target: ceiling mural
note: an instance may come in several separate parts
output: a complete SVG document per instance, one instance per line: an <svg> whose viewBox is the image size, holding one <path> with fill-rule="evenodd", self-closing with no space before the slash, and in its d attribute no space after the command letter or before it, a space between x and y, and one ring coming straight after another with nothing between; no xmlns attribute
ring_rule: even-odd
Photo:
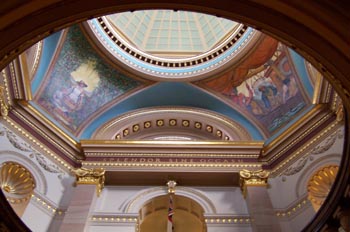
<svg viewBox="0 0 350 232"><path fill-rule="evenodd" d="M105 55L101 57L101 52L108 53L102 40L98 44L90 33L94 30L86 29L86 25L70 27L64 31L56 41L56 50L51 56L41 60L42 63L47 59L51 60L45 75L41 74L41 78L35 77L32 86L34 97L33 106L39 106L40 111L49 116L55 124L78 138L87 139L102 124L132 110L136 110L140 108L161 106L188 107L210 110L229 118L245 127L253 139L267 139L271 136L282 132L287 124L303 114L310 108L313 93L312 84L310 89L306 88L305 82L310 82L310 71L304 59L291 52L288 48L274 39L261 33L256 35L251 42L244 42L248 37L237 44L245 49L240 58L232 61L229 68L220 74L182 83L161 80L152 82L141 72L132 75L138 79L130 78L131 72L124 73L123 68L118 68L122 65ZM54 42L44 42L51 37L44 40L43 54L47 49L45 45ZM129 23L135 22L135 17L141 17L139 12ZM183 22L178 18L183 24L190 25L190 22ZM170 67L179 70L183 67ZM124 15L118 15L124 19ZM109 64L114 62L113 66Z"/></svg>
<svg viewBox="0 0 350 232"><path fill-rule="evenodd" d="M141 82L137 81L126 76L113 68L100 58L88 42L78 26L72 26L64 35L63 41L61 46L56 53L56 57L48 73L35 96L35 102L63 126L73 133L86 119L105 105L128 91L141 86Z"/></svg>
<svg viewBox="0 0 350 232"><path fill-rule="evenodd" d="M295 118L311 102L303 87L303 84L291 58L287 47L281 44L273 43L270 37L269 41L261 43L254 53L239 66L221 77L204 83L204 87L215 92L227 100L233 107L238 108L250 116L259 121L270 135L274 133L279 129ZM271 49L274 49L272 54Z"/></svg>

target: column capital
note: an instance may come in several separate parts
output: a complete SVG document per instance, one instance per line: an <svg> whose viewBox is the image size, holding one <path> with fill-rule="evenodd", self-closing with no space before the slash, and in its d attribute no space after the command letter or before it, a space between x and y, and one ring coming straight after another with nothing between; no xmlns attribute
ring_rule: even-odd
<svg viewBox="0 0 350 232"><path fill-rule="evenodd" d="M246 191L247 186L267 186L267 182L269 174L270 174L268 171L264 170L248 171L250 170L243 170L239 172L240 178L240 185L244 198L246 195Z"/></svg>
<svg viewBox="0 0 350 232"><path fill-rule="evenodd" d="M100 196L100 194L104 186L105 176L105 170L102 168L87 169L82 167L77 169L72 170L76 177L76 181L75 184L78 185L82 184L87 185L96 185L96 188L97 196Z"/></svg>

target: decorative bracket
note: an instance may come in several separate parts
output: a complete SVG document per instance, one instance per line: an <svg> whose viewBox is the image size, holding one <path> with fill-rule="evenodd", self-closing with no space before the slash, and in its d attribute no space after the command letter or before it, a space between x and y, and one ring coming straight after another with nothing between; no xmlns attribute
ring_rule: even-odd
<svg viewBox="0 0 350 232"><path fill-rule="evenodd" d="M268 177L270 173L265 170L250 171L246 170L242 170L239 174L240 174L240 185L244 198L246 197L247 191L247 186L267 186L267 183Z"/></svg>
<svg viewBox="0 0 350 232"><path fill-rule="evenodd" d="M167 182L168 189L168 193L173 194L175 193L175 188L177 184L176 181L171 180Z"/></svg>
<svg viewBox="0 0 350 232"><path fill-rule="evenodd" d="M86 169L88 168L79 168L71 171L76 175L76 185L82 184L87 185L96 185L97 196L99 197L101 192L104 187L105 175L105 170L102 168Z"/></svg>

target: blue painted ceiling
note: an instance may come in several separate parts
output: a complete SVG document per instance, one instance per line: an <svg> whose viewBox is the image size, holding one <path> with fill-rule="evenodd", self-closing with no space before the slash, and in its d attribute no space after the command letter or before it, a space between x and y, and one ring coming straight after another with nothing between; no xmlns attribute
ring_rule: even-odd
<svg viewBox="0 0 350 232"><path fill-rule="evenodd" d="M222 75L193 83L183 82L157 82L143 79L142 75L135 77L123 72L116 64L111 64L102 57L95 50L95 46L91 45L79 26L74 26L66 30L55 34L45 39L38 70L32 81L32 90L34 98L32 105L36 107L54 123L76 139L89 139L93 132L104 123L129 111L147 107L168 106L183 106L210 110L228 117L242 125L247 129L254 140L265 140L284 131L288 122L295 120L312 108L313 87L307 72L304 59L284 46L280 44L274 48L273 52L258 64L255 58L249 61L249 57L244 59L252 66L246 65L244 60L240 67L246 67L245 72L238 68L233 68ZM257 52L251 52L252 56L266 50L256 48ZM241 80L238 84L231 81L240 76Z"/></svg>

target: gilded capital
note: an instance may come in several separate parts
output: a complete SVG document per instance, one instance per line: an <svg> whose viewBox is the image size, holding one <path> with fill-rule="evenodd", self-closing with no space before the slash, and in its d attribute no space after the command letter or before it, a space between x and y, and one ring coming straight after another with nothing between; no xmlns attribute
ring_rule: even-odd
<svg viewBox="0 0 350 232"><path fill-rule="evenodd" d="M72 170L76 177L76 185L82 184L89 185L96 185L97 195L98 196L100 196L100 194L104 186L105 176L105 170L102 168L86 169L88 168L80 168Z"/></svg>
<svg viewBox="0 0 350 232"><path fill-rule="evenodd" d="M240 186L244 197L246 196L247 186L267 186L267 182L269 174L270 173L265 170L261 170L253 171L243 170L239 172L240 176Z"/></svg>

